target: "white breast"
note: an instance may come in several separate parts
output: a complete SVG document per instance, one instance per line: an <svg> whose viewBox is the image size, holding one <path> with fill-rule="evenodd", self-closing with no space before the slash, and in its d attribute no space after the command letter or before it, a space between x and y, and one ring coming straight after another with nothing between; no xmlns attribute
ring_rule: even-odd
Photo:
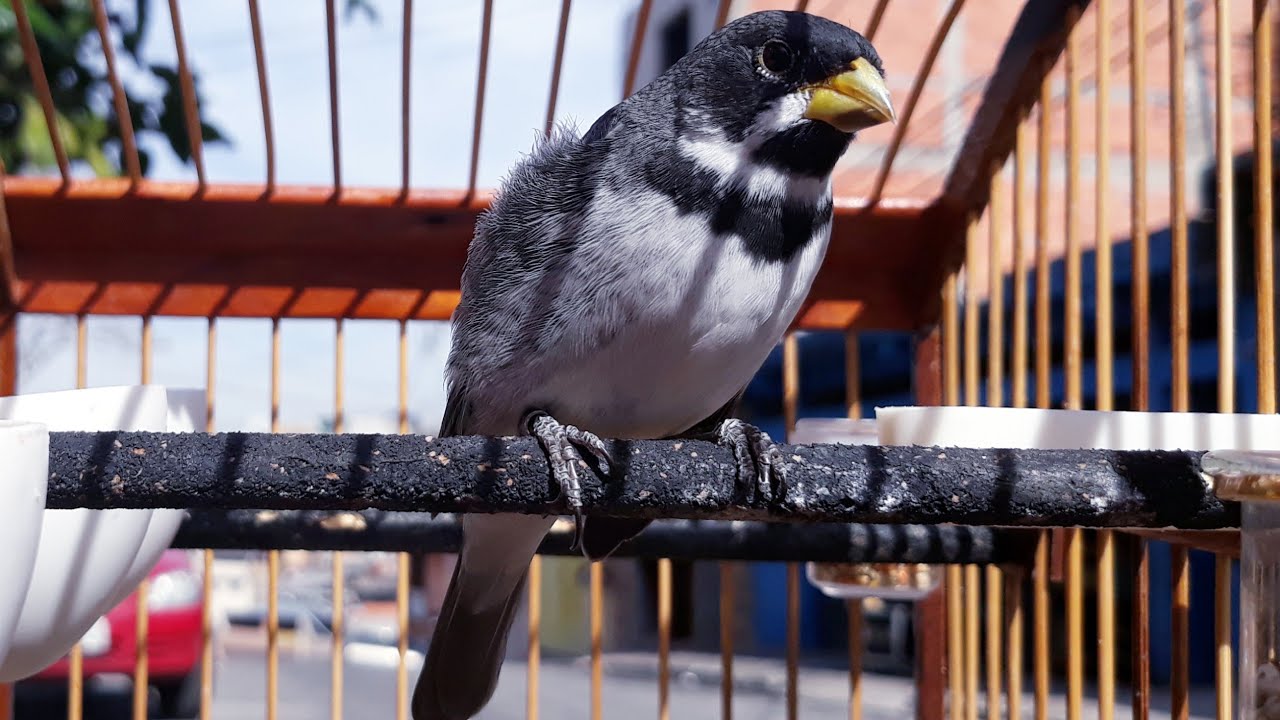
<svg viewBox="0 0 1280 720"><path fill-rule="evenodd" d="M786 263L751 257L739 236L711 236L705 215L680 213L668 197L654 190L638 190L625 195L600 188L584 218L584 236L575 247L554 301L560 311L574 311L559 326L563 334L516 369L476 390L485 396L476 411L484 415L479 427L512 427L521 414L534 406L549 410L562 422L578 425L606 438L655 438L682 432L718 410L745 387L797 314L823 259L830 235L830 223L817 227L811 240ZM687 158L729 182L742 184L751 194L781 203L786 197L816 206L831 196L830 179L797 178L750 161L758 137L734 144L714 132L683 139L678 150Z"/></svg>
<svg viewBox="0 0 1280 720"><path fill-rule="evenodd" d="M750 256L738 236L709 237L704 217L678 214L666 197L654 193L625 198L601 194L592 210L593 215L629 218L628 226L640 228L612 243L600 243L577 259L581 273L612 263L623 263L626 287L597 295L594 305L585 296L580 300L587 312L561 358L576 358L571 367L563 363L547 376L544 390L553 398L563 421L578 423L608 437L658 437L680 432L713 413L745 387L790 324L810 288L826 250L831 225L818 228L813 239L789 262L768 262ZM632 224L638 214L645 222Z"/></svg>

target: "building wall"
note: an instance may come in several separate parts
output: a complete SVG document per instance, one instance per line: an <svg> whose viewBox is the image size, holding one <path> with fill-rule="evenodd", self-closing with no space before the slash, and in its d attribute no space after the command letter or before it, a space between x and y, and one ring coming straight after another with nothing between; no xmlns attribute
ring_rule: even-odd
<svg viewBox="0 0 1280 720"><path fill-rule="evenodd" d="M1074 42L1079 101L1074 129L1065 122L1066 83L1063 59L1048 80L1050 106L1047 241L1051 258L1060 258L1066 242L1068 188L1076 190L1074 225L1085 253L1086 327L1092 316L1092 251L1101 235L1117 241L1115 291L1120 332L1129 319L1127 280L1134 136L1131 101L1130 2L1109 2L1102 30L1109 46L1099 63L1099 3L1093 3L1080 20ZM986 0L964 3L929 73L882 194L883 198L936 198L1025 0ZM1146 228L1140 230L1152 236L1153 328L1167 327L1169 225L1171 217L1172 162L1169 6L1163 1L1138 0L1145 9L1145 114L1136 123L1146 146ZM1211 179L1215 156L1215 3L1185 0L1184 114L1185 194L1181 199L1193 221L1191 245L1213 257L1214 231L1204 210L1217 204ZM936 30L953 0L892 0L872 39L884 61L888 85L901 117ZM984 219L977 229L980 261L968 269L966 279L986 295L989 245L994 229L1006 244L999 256L1002 273L1013 269L1012 241L1020 236L1028 262L1037 241L1034 208L1039 115L1034 112L1027 125L1028 171L1023 198L1027 208L1020 234L1013 233L1011 166L1003 171L1004 212L993 229ZM1232 156L1246 155L1253 150L1252 105L1251 3L1233 3L1229 17ZM862 197L872 192L896 128L883 125L863 132L837 168L837 194ZM739 597L749 599L754 649L765 653L780 647L781 640L768 632L767 619L781 617L780 568L754 567ZM694 8L695 35L712 31L715 1L656 1L638 82L642 84L662 70L654 28L681 8ZM1152 627L1167 627L1169 612L1167 547L1157 543L1152 555ZM841 372L838 348L843 338L809 337L813 343L825 341L820 361L802 363L806 393ZM856 3L813 0L806 9L866 32L874 1ZM1168 406L1168 338L1152 337L1153 408ZM1241 302L1239 376L1250 374L1251 303ZM740 0L732 3L731 18L756 10L795 8L794 1ZM836 635L839 623L813 622L809 611L805 620L807 646L821 645L810 637ZM752 385L768 386L770 397L777 398L778 360L776 352ZM1168 677L1166 635L1154 636L1155 680ZM1070 187L1066 177L1069 129L1076 134L1079 171ZM869 374L886 364L875 359L876 341L864 337L862 369ZM1098 117L1099 65L1109 81L1107 114ZM1197 658L1210 658L1208 630L1192 632ZM841 402L802 407L801 415L843 413ZM1237 217L1237 248L1246 250L1251 243L1247 221ZM770 432L780 431L781 417L752 417ZM1198 621L1207 618L1213 599L1196 597ZM1061 399L1060 353L1055 353L1054 398ZM1192 670L1197 682L1210 680L1212 667L1197 664ZM876 387L865 387L868 407L885 401ZM1192 302L1212 301L1213 287L1198 287ZM1237 203L1253 191L1245 180L1236 180ZM1241 386L1242 410L1250 410L1253 388ZM1192 325L1193 330L1212 344L1213 327ZM1062 292L1061 268L1055 263L1054 297ZM1117 393L1127 392L1127 371L1119 371ZM1212 371L1211 356L1205 355L1193 369ZM1099 178L1099 149L1108 160L1108 173ZM806 586L806 608L822 601ZM1246 277L1236 290L1247 297L1253 290ZM1211 281L1212 272L1200 267L1193 274ZM1197 558L1195 573L1207 572L1203 558ZM1126 361L1127 347L1117 347L1118 361ZM1098 143L1100 125L1107 133L1105 145ZM1060 310L1055 310L1056 333L1061 331ZM1105 213L1100 216L1097 198L1105 198Z"/></svg>
<svg viewBox="0 0 1280 720"><path fill-rule="evenodd" d="M1023 6L1023 0L986 0L963 5L933 64L884 187L883 197L934 198L939 193L1006 40ZM1115 241L1130 237L1131 137L1130 109L1129 2L1108 3L1106 29L1109 108L1105 120L1109 168L1105 183L1098 183L1098 3L1092 3L1081 19L1076 38L1079 105L1076 224L1083 247L1095 246L1100 226ZM1147 229L1167 227L1171 214L1171 136L1169 3L1145 1L1146 112L1141 122L1147 146ZM1201 211L1198 182L1214 158L1215 30L1214 3L1186 0L1185 97L1186 207L1193 218ZM888 85L901 114L937 29L953 0L891 0L872 39L884 61ZM1252 107L1251 3L1232 3L1230 14L1233 155L1253 148ZM1052 255L1060 255L1066 242L1067 158L1066 88L1064 62L1060 61L1051 76L1051 147L1048 240ZM689 12L690 46L714 28L716 0L654 0L637 82L638 88L664 69L663 30L682 12ZM871 194L896 128L882 125L863 132L836 169L837 194L856 197ZM866 31L875 2L848 3L842 0L812 0L806 10ZM730 18L763 9L795 9L795 0L738 0L731 3ZM971 280L986 291L986 252L982 263L970 269ZM1032 203L1037 182L1033 154L1024 198ZM1011 202L999 222L1005 238L1013 238ZM1029 249L1035 243L1034 218L1028 214L1022 239ZM1034 154L1038 119L1031 117L1028 150ZM1105 217L1098 218L1096 197L1108 197ZM1002 252L1004 271L1012 269L1012 249ZM1012 193L1012 166L1004 171L1006 191ZM978 234L985 239L991 231L984 220ZM628 42L634 29L634 14L626 30Z"/></svg>
<svg viewBox="0 0 1280 720"><path fill-rule="evenodd" d="M991 0L964 4L925 85L886 189L885 196L936 196L1022 5L1022 0ZM1104 183L1098 180L1098 3L1092 3L1080 21L1076 35L1080 97L1078 108L1079 169L1076 223L1083 247L1093 247L1102 231L1118 242L1130 237L1131 170L1130 3L1108 2L1105 36L1109 45L1104 67L1109 83L1109 107L1105 120L1109 171ZM1185 82L1186 207L1193 218L1201 212L1200 177L1214 163L1215 30L1214 3L1186 0L1186 55L1182 63ZM1146 112L1141 122L1147 147L1147 230L1168 227L1171 214L1171 135L1169 3L1145 1ZM921 29L937 25L951 4L950 0L891 0L874 41L885 61L891 89L901 108L923 61L932 33ZM1231 125L1233 156L1253 148L1252 109L1251 3L1234 3L1230 13L1230 80L1233 98ZM1066 242L1067 158L1066 88L1064 63L1061 59L1051 75L1051 138L1049 243L1054 255L1060 254ZM869 193L893 130L884 126L866 132L846 158L837 181L837 190L854 196ZM853 12L845 2L814 0L808 10L859 27L869 19L872 3L860 3ZM1000 220L1007 243L1013 237L1011 203L1004 203L1008 214ZM790 2L750 2L751 9L790 7ZM1023 239L1029 246L1035 242L1033 218L1029 217ZM974 282L986 288L985 268L971 268ZM1096 198L1107 197L1105 217L1099 222ZM1034 153L1038 119L1033 116L1029 150ZM1033 200L1036 180L1032 163L1027 198ZM1012 268L1012 251L1005 248L1003 270ZM1005 188L1012 187L1012 169L1006 167ZM988 238L991 230L983 222L979 237Z"/></svg>

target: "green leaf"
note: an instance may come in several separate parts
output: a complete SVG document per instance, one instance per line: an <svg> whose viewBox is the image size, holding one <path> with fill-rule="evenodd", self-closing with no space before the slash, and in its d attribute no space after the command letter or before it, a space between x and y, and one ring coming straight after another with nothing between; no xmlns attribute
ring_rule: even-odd
<svg viewBox="0 0 1280 720"><path fill-rule="evenodd" d="M85 159L98 177L108 177L117 176L119 173L116 167L107 157L100 146L90 146L86 154Z"/></svg>
<svg viewBox="0 0 1280 720"><path fill-rule="evenodd" d="M180 91L176 82L170 82L162 97L161 107L158 117L158 128L169 141L170 146L179 159L186 163L191 159L190 143L186 128Z"/></svg>
<svg viewBox="0 0 1280 720"><path fill-rule="evenodd" d="M29 163L39 168L44 169L56 166L56 160L45 122L37 101L33 96L27 95L20 99L22 107L22 119L17 136L17 144ZM11 167L11 171L16 172L18 167L16 163Z"/></svg>
<svg viewBox="0 0 1280 720"><path fill-rule="evenodd" d="M179 77L177 68L156 64L151 64L147 66L151 73L157 76L168 84L172 86L179 83Z"/></svg>
<svg viewBox="0 0 1280 720"><path fill-rule="evenodd" d="M33 33L38 39L54 46L63 52L73 51L77 38L69 33L67 29L55 19L42 5L30 0L23 0Z"/></svg>
<svg viewBox="0 0 1280 720"><path fill-rule="evenodd" d="M0 0L0 37L8 40L11 34L16 38L16 18L12 9L11 0Z"/></svg>
<svg viewBox="0 0 1280 720"><path fill-rule="evenodd" d="M135 60L139 60L139 49L145 37L148 25L150 0L135 0L135 24L133 28L122 32L122 43L124 48Z"/></svg>
<svg viewBox="0 0 1280 720"><path fill-rule="evenodd" d="M371 23L377 23L379 19L379 15L376 7L368 0L346 0L344 11L345 19L349 22L356 13L363 13Z"/></svg>
<svg viewBox="0 0 1280 720"><path fill-rule="evenodd" d="M201 127L202 139L206 144L210 143L225 142L227 139L218 128L206 122L202 122Z"/></svg>

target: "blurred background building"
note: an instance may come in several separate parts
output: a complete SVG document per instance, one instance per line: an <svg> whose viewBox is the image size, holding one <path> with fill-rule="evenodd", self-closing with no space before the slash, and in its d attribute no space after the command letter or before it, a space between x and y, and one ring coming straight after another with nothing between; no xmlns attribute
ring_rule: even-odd
<svg viewBox="0 0 1280 720"><path fill-rule="evenodd" d="M1023 5L1015 0L963 4L944 0L893 0L875 28L873 42L884 61L887 83L900 110L913 90L920 96L882 197L927 200L939 195L984 89ZM1130 275L1132 231L1129 208L1111 203L1103 223L1098 225L1097 192L1128 199L1132 180L1128 37L1130 21L1127 3L1112 3L1106 28L1113 53L1099 68L1096 7L1086 10L1077 33L1079 94L1077 227L1083 254L1084 408L1095 407L1094 329L1097 237L1104 234L1114 242L1112 292L1116 325L1114 408L1131 409L1131 354L1124 337L1133 322ZM1213 2L1187 0L1184 202L1189 216L1191 328L1191 410L1215 411L1217 372L1215 276L1216 223L1214 105ZM1143 0L1146 11L1146 210L1151 261L1151 328L1167 328L1171 311L1171 138L1168 3ZM1253 21L1251 6L1236 2L1232 16L1232 66L1235 187L1236 274L1238 295L1237 395L1241 412L1256 411L1256 321L1253 288L1252 56L1247 38ZM1064 406L1063 326L1068 131L1059 112L1050 127L1045 248L1049 259L1052 311L1051 407ZM653 78L715 28L715 3L692 0L656 0L652 6L637 86ZM846 412L844 337L812 332L801 337L801 417L843 417ZM864 415L871 416L876 406L910 404L911 337L903 334L864 333L859 340ZM837 167L835 194L863 198L872 193L895 128L881 125L863 132ZM780 616L786 602L782 568L762 565L754 569L746 591L758 613L753 635L759 649L781 652L785 641L782 629L763 619ZM845 615L841 606L806 585L803 639L810 650L829 651L843 647ZM781 350L777 349L749 389L747 401L751 419L778 437L785 433L781 407ZM1192 680L1212 681L1212 583L1195 581L1192 602ZM1004 241L999 254L1005 328L1012 324L1014 243L1020 236L1028 267L1036 260L1037 218L1026 217L1019 237L1011 222L995 230ZM1150 354L1151 410L1172 410L1171 337L1153 335ZM1152 627L1168 627L1170 616L1168 546L1152 544ZM876 3L813 0L806 9L868 32ZM985 219L974 228L985 248L963 281L974 285L985 322L992 230ZM943 25L950 15L952 24L931 73L919 89L912 86L933 37L919 29ZM1105 149L1098 145L1097 77L1108 72L1110 97ZM1156 682L1168 680L1169 636L1152 632L1152 673ZM730 15L765 9L795 9L791 1L737 0ZM1067 102L1061 61L1046 88L1051 105ZM1193 575L1211 579L1214 565L1208 553L1193 553ZM1041 181L1031 160L1025 187L1031 208ZM891 626L892 605L870 615ZM1105 178L1098 175L1100 149L1110 157ZM624 41L636 30L634 12L619 37ZM1006 167L1005 189L1013 192L1013 167ZM1039 142L1033 116L1026 140ZM889 643L895 656L912 646ZM1121 673L1126 673L1128 657L1121 657Z"/></svg>

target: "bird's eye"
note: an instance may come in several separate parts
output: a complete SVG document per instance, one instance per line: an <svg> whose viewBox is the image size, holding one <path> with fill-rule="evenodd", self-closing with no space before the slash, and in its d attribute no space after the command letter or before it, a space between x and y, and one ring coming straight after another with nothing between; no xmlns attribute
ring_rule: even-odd
<svg viewBox="0 0 1280 720"><path fill-rule="evenodd" d="M794 56L792 49L784 42L779 40L771 40L764 45L761 51L760 61L764 69L774 74L781 74L786 72L793 66Z"/></svg>

